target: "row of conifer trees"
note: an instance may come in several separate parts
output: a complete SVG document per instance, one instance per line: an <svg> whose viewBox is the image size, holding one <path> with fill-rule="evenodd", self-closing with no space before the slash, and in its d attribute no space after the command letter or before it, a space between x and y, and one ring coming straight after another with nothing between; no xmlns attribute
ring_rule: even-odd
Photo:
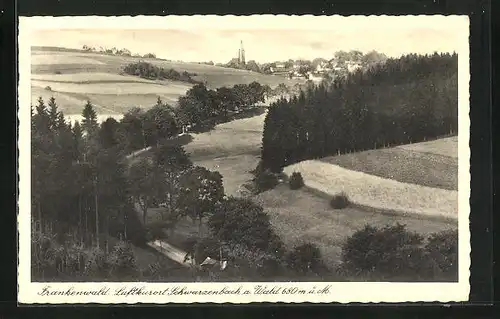
<svg viewBox="0 0 500 319"><path fill-rule="evenodd" d="M303 160L363 150L417 142L457 133L458 129L458 113L457 54L416 55L412 54L396 59L389 59L386 63L372 67L368 70L360 70L342 79L337 79L329 85L323 83L315 87L311 87L291 99L280 99L269 108L264 125L262 152L263 166L277 173L285 166Z"/></svg>

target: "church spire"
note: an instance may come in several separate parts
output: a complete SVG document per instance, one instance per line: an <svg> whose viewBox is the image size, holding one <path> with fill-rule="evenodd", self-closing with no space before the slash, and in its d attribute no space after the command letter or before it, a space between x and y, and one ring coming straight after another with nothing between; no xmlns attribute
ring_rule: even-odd
<svg viewBox="0 0 500 319"><path fill-rule="evenodd" d="M245 51L243 46L243 42L244 41L240 40L240 47L238 60L240 65L244 65L246 63L245 60Z"/></svg>

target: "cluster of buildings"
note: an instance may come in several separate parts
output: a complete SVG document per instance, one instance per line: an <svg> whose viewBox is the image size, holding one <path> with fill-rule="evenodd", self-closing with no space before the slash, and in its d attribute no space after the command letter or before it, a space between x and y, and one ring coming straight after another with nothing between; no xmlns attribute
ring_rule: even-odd
<svg viewBox="0 0 500 319"><path fill-rule="evenodd" d="M361 63L357 61L340 61L334 58L330 60L324 60L312 67L310 63L304 63L299 61L279 62L274 63L267 69L266 67L267 72L274 75L298 79L302 79L311 80L315 82L320 82L327 76L335 76L335 74L344 74L353 72L362 67ZM233 59L239 67L243 68L246 64L245 55L245 51L242 40L240 42L240 47L238 51L238 55L236 59Z"/></svg>
<svg viewBox="0 0 500 319"><path fill-rule="evenodd" d="M307 79L316 82L322 81L326 75L332 76L333 75L346 72L351 73L362 67L361 63L354 61L346 61L344 64L334 59L321 62L314 67L308 67L304 68L304 66L296 62L291 66L284 63L277 63L272 67L270 68L271 74L285 76L297 79Z"/></svg>

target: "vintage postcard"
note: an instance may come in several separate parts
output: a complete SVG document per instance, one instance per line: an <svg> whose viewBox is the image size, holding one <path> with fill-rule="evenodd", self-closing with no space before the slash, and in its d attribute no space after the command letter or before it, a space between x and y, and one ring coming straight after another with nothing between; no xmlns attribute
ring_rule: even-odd
<svg viewBox="0 0 500 319"><path fill-rule="evenodd" d="M18 301L23 304L112 303L246 303L257 302L314 303L467 301L469 294L470 239L469 228L469 22L466 16L318 16L255 15L251 16L23 17L19 18L19 213Z"/></svg>

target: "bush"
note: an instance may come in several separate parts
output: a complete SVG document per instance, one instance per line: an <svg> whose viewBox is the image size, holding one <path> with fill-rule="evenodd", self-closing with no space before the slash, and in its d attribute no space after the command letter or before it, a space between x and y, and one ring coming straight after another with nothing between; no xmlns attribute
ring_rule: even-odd
<svg viewBox="0 0 500 319"><path fill-rule="evenodd" d="M85 257L85 262L84 275L90 278L96 279L99 278L104 278L108 277L110 269L110 265L106 259L106 255L102 249L96 247L92 247L84 251Z"/></svg>
<svg viewBox="0 0 500 319"><path fill-rule="evenodd" d="M341 193L333 196L330 202L330 206L335 209L342 209L348 207L350 202L349 203L349 199L346 193L342 192Z"/></svg>
<svg viewBox="0 0 500 319"><path fill-rule="evenodd" d="M252 173L254 174L253 182L255 187L255 192L258 193L266 191L274 188L278 183L278 179L277 175L271 172L270 170L263 168L262 161L260 161L256 168Z"/></svg>
<svg viewBox="0 0 500 319"><path fill-rule="evenodd" d="M367 277L372 279L423 280L456 281L458 277L458 230L450 230L431 234L425 243L423 237L416 233L407 231L405 225L398 225L379 228L368 226L356 232L348 239L342 248L342 262L340 270L344 271L348 276Z"/></svg>
<svg viewBox="0 0 500 319"><path fill-rule="evenodd" d="M127 74L132 75L138 76L149 79L167 79L192 83L199 83L190 77L194 74L185 71L181 73L173 69L166 69L159 67L147 62L140 61L136 63L131 63L125 66L122 71Z"/></svg>
<svg viewBox="0 0 500 319"><path fill-rule="evenodd" d="M288 253L286 258L288 267L293 270L297 272L302 274L306 274L310 272L318 273L322 267L322 258L321 253L319 249L316 245L309 243L305 243L295 247L292 251Z"/></svg>
<svg viewBox="0 0 500 319"><path fill-rule="evenodd" d="M55 74L62 74L61 71L55 71Z"/></svg>
<svg viewBox="0 0 500 319"><path fill-rule="evenodd" d="M407 231L405 225L397 224L394 226L386 226L382 228L378 228L367 225L363 229L356 232L350 237L346 241L342 248L342 268L352 275L373 274L383 277L395 278L407 276L420 278L421 275L428 275L429 265L423 247L423 237L416 233Z"/></svg>
<svg viewBox="0 0 500 319"><path fill-rule="evenodd" d="M431 234L428 239L425 249L433 265L435 271L439 272L446 277L456 277L458 273L458 231L456 230L449 230Z"/></svg>
<svg viewBox="0 0 500 319"><path fill-rule="evenodd" d="M124 241L120 241L114 246L112 251L107 261L111 269L112 275L119 278L131 276L134 277L138 276L139 272L136 262L134 252L130 244Z"/></svg>
<svg viewBox="0 0 500 319"><path fill-rule="evenodd" d="M295 190L299 189L304 186L304 181L302 176L300 172L294 172L291 176L289 182L290 189Z"/></svg>

